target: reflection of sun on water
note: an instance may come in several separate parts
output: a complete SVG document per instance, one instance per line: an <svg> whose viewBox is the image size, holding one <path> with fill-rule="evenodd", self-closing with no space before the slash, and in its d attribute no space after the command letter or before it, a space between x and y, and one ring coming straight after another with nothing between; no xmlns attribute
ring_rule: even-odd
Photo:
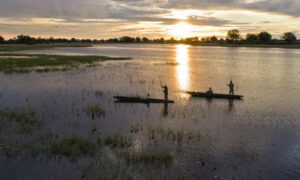
<svg viewBox="0 0 300 180"><path fill-rule="evenodd" d="M176 56L176 60L179 64L177 67L177 79L178 85L180 90L185 91L189 89L190 78L189 75L189 59L188 52L189 46L187 45L177 45Z"/></svg>

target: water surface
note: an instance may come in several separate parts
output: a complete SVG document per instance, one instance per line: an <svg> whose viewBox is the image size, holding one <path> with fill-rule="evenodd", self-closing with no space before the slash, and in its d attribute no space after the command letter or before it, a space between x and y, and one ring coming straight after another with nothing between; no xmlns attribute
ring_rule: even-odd
<svg viewBox="0 0 300 180"><path fill-rule="evenodd" d="M78 55L98 55L132 57L131 61L106 61L100 66L63 72L16 74L9 75L5 74L0 75L1 84L0 91L1 108L23 108L30 107L38 111L45 120L45 126L66 136L75 135L90 137L92 127L97 127L97 135L123 134L134 137L134 150L140 152L157 151L162 150L171 152L175 158L172 166L164 169L150 167L151 171L159 179L171 179L184 173L190 179L228 179L232 178L243 179L296 179L300 177L300 60L300 51L296 49L208 47L196 47L184 45L157 45L113 44L111 45L97 45L87 48L66 48L42 51L27 51L26 53L39 53ZM24 177L37 179L41 178L40 171L44 172L43 176L52 175L59 178L70 177L70 171L73 178L80 178L80 172L74 173L85 160L74 163L67 161L26 159L7 159L0 157L0 178L18 179ZM114 95L144 96L148 93L155 98L163 98L161 84L167 84L169 88L169 97L176 101L166 108L162 105L126 104L116 104L113 99ZM245 96L243 101L211 100L192 98L184 92L188 90L195 91L205 91L210 87L217 93L229 93L226 85L231 79L235 84L235 93ZM156 144L151 143L148 138L148 129L156 129L175 132L184 132L200 135L202 139L196 142L185 141L181 142L173 142L163 138L158 138ZM93 120L85 112L86 107L98 103L106 110L106 116ZM130 129L138 124L143 126L143 130L135 134L130 133ZM103 96L96 96L95 91L101 91ZM201 162L205 159L205 165Z"/></svg>

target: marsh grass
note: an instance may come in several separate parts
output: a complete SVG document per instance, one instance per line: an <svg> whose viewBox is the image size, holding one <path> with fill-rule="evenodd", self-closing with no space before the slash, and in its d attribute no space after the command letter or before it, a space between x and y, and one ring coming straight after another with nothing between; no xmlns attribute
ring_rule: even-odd
<svg viewBox="0 0 300 180"><path fill-rule="evenodd" d="M202 139L202 135L200 133L196 133L190 132L183 130L175 130L170 128L166 129L160 127L156 128L151 128L151 126L148 130L149 138L151 139L155 139L156 135L159 135L167 140L167 141L172 142L179 142L179 143L185 140L187 142L198 142Z"/></svg>
<svg viewBox="0 0 300 180"><path fill-rule="evenodd" d="M8 157L13 157L15 153L15 151L13 147L9 142L9 141L1 137L0 138L0 149L2 148L3 151L5 156Z"/></svg>
<svg viewBox="0 0 300 180"><path fill-rule="evenodd" d="M19 132L24 133L32 133L33 129L36 127L40 127L43 121L43 120L38 117L36 113L33 109L29 109L24 111L16 110L6 110L8 111L2 110L0 108L0 117L2 122L0 127L3 126L7 125L7 123L15 122L17 125Z"/></svg>
<svg viewBox="0 0 300 180"><path fill-rule="evenodd" d="M51 44L35 44L31 45L21 44L1 45L0 46L0 52L18 51L29 50L44 50L56 48L67 47L89 47L93 46L91 44L73 43L55 43Z"/></svg>
<svg viewBox="0 0 300 180"><path fill-rule="evenodd" d="M117 151L116 155L121 158L124 158L127 163L138 163L149 164L164 165L168 166L172 164L174 158L170 152L152 153L154 152L132 152L125 150L120 150L118 151Z"/></svg>
<svg viewBox="0 0 300 180"><path fill-rule="evenodd" d="M101 91L95 91L95 95L99 97L102 97L103 96L103 92Z"/></svg>
<svg viewBox="0 0 300 180"><path fill-rule="evenodd" d="M91 65L96 66L100 62L108 60L128 60L131 58L124 58L120 57L120 58L101 56L76 56L54 55L47 55L37 54L33 55L15 54L0 54L0 72L9 73L26 73L34 71L39 73L43 72L60 71L66 71L72 69Z"/></svg>
<svg viewBox="0 0 300 180"><path fill-rule="evenodd" d="M180 64L177 62L168 62L164 63L156 63L153 65L166 65L173 66L177 66Z"/></svg>
<svg viewBox="0 0 300 180"><path fill-rule="evenodd" d="M104 138L98 137L97 140L98 144L106 146L110 146L112 148L127 148L131 147L132 143L132 139L126 136L116 135L112 135L114 136L110 136L102 137Z"/></svg>
<svg viewBox="0 0 300 180"><path fill-rule="evenodd" d="M106 113L106 112L102 107L101 108L99 104L95 104L97 105L91 105L86 108L86 113L88 116L92 116L92 119L95 119L95 117L104 117Z"/></svg>
<svg viewBox="0 0 300 180"><path fill-rule="evenodd" d="M71 136L73 137L62 139L61 141L55 142L51 145L51 149L50 150L51 154L55 155L59 155L68 157L74 160L82 156L94 156L96 152L96 145L92 140L77 136Z"/></svg>

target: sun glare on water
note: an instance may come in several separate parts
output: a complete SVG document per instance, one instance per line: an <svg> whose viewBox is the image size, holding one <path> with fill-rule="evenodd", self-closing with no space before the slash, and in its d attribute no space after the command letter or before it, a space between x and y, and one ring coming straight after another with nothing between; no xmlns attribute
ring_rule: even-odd
<svg viewBox="0 0 300 180"><path fill-rule="evenodd" d="M176 69L177 69L177 82L180 90L185 91L189 89L190 78L189 71L189 46L187 45L177 45L176 48L176 60L179 64Z"/></svg>

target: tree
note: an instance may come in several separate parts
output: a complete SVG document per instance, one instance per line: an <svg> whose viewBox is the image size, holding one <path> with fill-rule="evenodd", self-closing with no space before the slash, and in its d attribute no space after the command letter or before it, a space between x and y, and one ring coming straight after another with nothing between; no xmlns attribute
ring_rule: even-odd
<svg viewBox="0 0 300 180"><path fill-rule="evenodd" d="M210 36L210 41L213 42L217 42L218 40L216 36L212 36L211 38Z"/></svg>
<svg viewBox="0 0 300 180"><path fill-rule="evenodd" d="M164 43L165 39L164 38L160 38L159 41L160 43Z"/></svg>
<svg viewBox="0 0 300 180"><path fill-rule="evenodd" d="M272 39L272 35L267 32L263 31L265 32L260 32L257 36L259 41L260 40L262 42L268 42Z"/></svg>
<svg viewBox="0 0 300 180"><path fill-rule="evenodd" d="M140 37L136 37L135 41L137 42L141 42L141 38Z"/></svg>
<svg viewBox="0 0 300 180"><path fill-rule="evenodd" d="M227 39L232 41L236 41L240 39L241 37L240 32L239 34L239 30L235 29L231 29L233 30L229 30L227 34Z"/></svg>
<svg viewBox="0 0 300 180"><path fill-rule="evenodd" d="M124 36L120 38L120 42L135 42L135 38L133 38L128 36Z"/></svg>
<svg viewBox="0 0 300 180"><path fill-rule="evenodd" d="M26 44L30 44L34 43L35 40L36 39L27 35L18 35L17 38L17 42Z"/></svg>
<svg viewBox="0 0 300 180"><path fill-rule="evenodd" d="M171 43L175 43L177 41L173 38L175 37L171 37L168 41Z"/></svg>
<svg viewBox="0 0 300 180"><path fill-rule="evenodd" d="M0 37L0 43L3 43L4 41L4 39L1 35Z"/></svg>
<svg viewBox="0 0 300 180"><path fill-rule="evenodd" d="M251 42L255 42L259 39L258 38L256 34L247 34L246 37L246 41Z"/></svg>
<svg viewBox="0 0 300 180"><path fill-rule="evenodd" d="M282 37L282 40L284 40L290 43L293 42L295 42L297 39L294 33L290 32L285 32Z"/></svg>
<svg viewBox="0 0 300 180"><path fill-rule="evenodd" d="M149 42L149 39L145 37L143 37L142 40L144 42Z"/></svg>

